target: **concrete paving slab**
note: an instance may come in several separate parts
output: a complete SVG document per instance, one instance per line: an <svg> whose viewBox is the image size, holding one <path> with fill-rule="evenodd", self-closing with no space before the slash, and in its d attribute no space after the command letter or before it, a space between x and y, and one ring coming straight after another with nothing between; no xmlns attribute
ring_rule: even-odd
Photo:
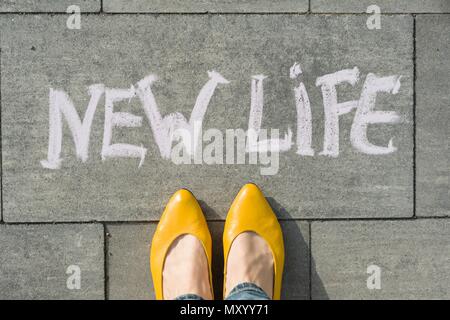
<svg viewBox="0 0 450 320"><path fill-rule="evenodd" d="M103 226L96 224L42 225L9 225L1 224L0 229L0 300L8 299L104 299L104 269Z"/></svg>
<svg viewBox="0 0 450 320"><path fill-rule="evenodd" d="M0 12L16 13L19 12L40 12L63 13L67 12L67 8L74 5L79 7L81 12L100 12L101 6L101 0L60 0L56 1L48 0L2 0L0 3Z"/></svg>
<svg viewBox="0 0 450 320"><path fill-rule="evenodd" d="M450 72L450 17L446 15L417 16L416 52L417 56L417 82L416 86L417 104L416 116L417 128L417 212L417 216L450 216L450 186L449 181L450 165L449 158L450 152L449 145L450 129L449 131L450 113L449 103L450 95L448 80Z"/></svg>
<svg viewBox="0 0 450 320"><path fill-rule="evenodd" d="M108 298L113 300L130 299L142 300L155 299L150 269L149 256L151 241L157 224L113 224L107 226L106 230L107 242L107 254Z"/></svg>
<svg viewBox="0 0 450 320"><path fill-rule="evenodd" d="M376 5L380 8L382 13L450 13L450 2L447 0L379 0L375 1L369 0L311 0L311 11L321 13L366 13L369 6Z"/></svg>
<svg viewBox="0 0 450 320"><path fill-rule="evenodd" d="M209 12L232 13L238 13L243 12L247 13L256 12L262 13L283 12L298 12L302 13L308 11L308 0L279 0L277 1L265 0L203 0L199 1L193 0L103 0L104 11L109 12L148 12L165 13L169 12L184 13L200 13Z"/></svg>
<svg viewBox="0 0 450 320"><path fill-rule="evenodd" d="M3 15L0 20L2 31L2 122L4 221L110 221L157 220L171 194L181 187L188 187L205 205L205 211L209 219L223 219L233 198L244 183L252 181L260 185L281 218L339 218L412 217L413 181L412 153L413 147L412 107L413 103L413 18L401 15L385 17L382 31L367 30L365 17L352 15L327 16L267 15L141 15L91 15L82 17L80 30L67 30L65 16L34 15L20 16ZM286 144L289 150L280 154L278 172L274 175L260 175L264 164L249 164L248 154L243 164L217 164L177 165L162 157L140 99L136 97L115 103L114 112L127 112L143 118L127 118L134 128L114 127L111 143L133 144L139 153L118 152L114 154L142 156L141 146L148 150L141 167L139 158L110 158L108 153L102 158L103 140L109 153L109 119L105 127L105 95L93 95L93 107L98 100L89 135L81 128L77 137L79 153L77 159L72 132L78 132L77 117L83 119L90 100L89 86L100 83L109 88L129 88L153 73L160 78L151 86L159 110L163 116L177 111L189 118L201 88L212 88L208 73L211 69L221 73L230 83L217 85L208 107L203 124L204 131L216 127L224 137L227 129L248 129L252 83L262 83L252 76L265 74L262 128L279 129L282 137L292 128L292 145ZM315 85L318 77L344 70L356 75L355 67L359 68L360 79L355 85L341 84L336 87L339 102L359 100L368 74L395 79L399 76L401 85L397 94L378 93L375 110L397 111L401 122L394 124L375 124L368 127L368 141L386 149L392 139L391 153L384 155L364 154L349 141L355 112L340 116L340 135L327 119L326 130L331 138L340 136L339 154L333 157L320 154L324 148L324 108L321 88ZM293 80L300 68L291 68L299 61L303 74L303 82L311 102L313 156L297 154L297 116L294 90L301 80ZM50 117L50 101L56 101L51 110L71 109L70 100L77 115L70 131L66 116L56 112ZM58 146L62 144L60 170L47 169L58 164ZM59 118L63 118L62 143L58 144ZM100 84L91 92L104 92ZM307 134L300 134L300 142L306 141ZM146 106L154 106L146 94ZM261 100L254 99L254 112ZM49 127L55 133L49 142ZM330 153L329 146L337 146L329 141L326 152ZM366 107L370 98L359 104ZM275 157L271 168L277 168Z"/></svg>
<svg viewBox="0 0 450 320"><path fill-rule="evenodd" d="M312 227L312 257L315 261L315 272L312 277L312 299L448 299L450 295L450 224L448 220L412 220L410 221L387 221L353 222L348 221L332 222L313 222Z"/></svg>
<svg viewBox="0 0 450 320"><path fill-rule="evenodd" d="M108 299L155 299L149 266L149 247L157 224L111 224L107 226L108 238ZM309 299L309 228L308 223L289 221L283 221L282 226L284 231L286 244L286 267L283 287L284 299ZM223 250L222 244L223 222L209 222L210 229L213 239L213 270L215 295L216 299L222 299L223 281Z"/></svg>

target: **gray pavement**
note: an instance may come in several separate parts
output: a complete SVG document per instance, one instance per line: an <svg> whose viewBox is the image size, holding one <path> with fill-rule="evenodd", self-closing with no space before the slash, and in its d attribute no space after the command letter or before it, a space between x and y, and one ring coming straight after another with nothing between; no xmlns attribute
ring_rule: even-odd
<svg viewBox="0 0 450 320"><path fill-rule="evenodd" d="M337 1L333 0L233 1L122 0L52 1L0 1L0 34L2 193L0 224L0 299L154 299L148 257L152 235L167 200L178 188L187 187L197 196L209 222L214 241L214 285L217 298L221 298L223 259L220 244L227 210L241 186L250 180L260 185L282 223L286 245L286 263L283 299L441 299L450 297L449 108L450 7L447 0L407 1ZM189 120L193 108L204 104L203 133L215 129L217 146L214 163L203 157L198 163L176 164L166 155L164 142L174 118ZM280 131L280 138L289 137L277 159L250 164L250 155L227 164L226 132L230 129L248 130L249 123ZM381 7L381 29L369 29L365 12L372 3ZM81 7L80 29L69 28L71 16L65 13L69 4ZM336 85L336 93L323 83L346 78ZM263 111L257 111L262 102L256 98L263 88ZM203 137L203 153L213 140ZM267 176L261 169L271 166L277 169Z"/></svg>
<svg viewBox="0 0 450 320"><path fill-rule="evenodd" d="M156 224L152 223L138 224L134 223L125 225L119 224L111 224L107 226L108 260L108 276L109 280L108 299L154 299L154 295L149 267L149 246L155 230ZM285 235L286 257L286 263L289 267L284 274L283 290L283 299L299 299L304 300L309 298L309 287L310 283L309 272L309 226L307 222L283 221L282 226ZM214 251L213 256L214 289L216 298L222 299L223 277L223 259L222 244L223 222L210 222L209 225L213 240Z"/></svg>
<svg viewBox="0 0 450 320"><path fill-rule="evenodd" d="M245 182L252 181L260 185L278 208L281 218L342 218L413 217L413 17L407 16L385 16L382 32L365 29L365 16L226 15L106 16L89 15L83 18L83 26L80 32L64 28L66 16L3 16L2 94L4 221L100 221L157 220L168 197L180 187L186 187L207 204L209 218L223 219L234 196ZM294 88L299 84L288 77L295 62L301 63L312 109L312 146L315 156L298 155L296 146L279 155L279 171L273 176L261 176L259 164L177 165L162 157L138 98L130 99L129 105L118 103L117 110L145 117L140 128L113 129L113 141L146 147L147 153L141 168L137 158L119 158L103 160L101 155L104 135L105 103L101 99L93 117L86 163L77 160L71 135L67 127L62 138L61 167L58 171L42 168L41 160L46 159L49 142L49 90L58 88L68 93L78 113L82 113L89 101L87 92L90 85L100 83L111 88L128 88L151 73L160 77L154 89L159 109L166 113L180 112L188 118L201 88L208 80L207 70L219 71L231 84L218 87L205 115L203 129L247 129L250 110L250 83L253 75L267 75L263 127L278 128L283 133L297 128ZM338 88L341 102L360 98L366 76L371 72L382 76L401 75L401 86L397 94L380 94L376 102L380 109L399 113L402 123L373 125L369 130L373 143L386 147L392 138L398 151L383 156L359 153L350 143L350 129L354 120L353 114L342 116L339 155L334 158L320 155L324 142L324 115L320 88L315 85L316 78L353 67L359 68L361 80L353 87L343 84Z"/></svg>
<svg viewBox="0 0 450 320"><path fill-rule="evenodd" d="M449 170L450 166L449 157L449 140L450 134L448 122L450 118L448 74L450 73L450 18L446 15L431 15L427 16L418 16L417 21L417 107L416 115L417 129L417 214L423 216L450 216Z"/></svg>
<svg viewBox="0 0 450 320"><path fill-rule="evenodd" d="M372 5L376 5L381 9L380 11L384 13L450 13L450 3L446 0L380 0L376 1L366 0L311 0L311 11L315 13L363 13L367 12L367 8Z"/></svg>
<svg viewBox="0 0 450 320"><path fill-rule="evenodd" d="M312 227L312 254L315 264L315 273L312 279L312 299L450 299L450 256L446 253L450 249L449 238L450 225L448 220L417 220L410 221L332 222L313 222ZM380 289L368 290L367 280L377 267L381 269L380 282Z"/></svg>
<svg viewBox="0 0 450 320"><path fill-rule="evenodd" d="M26 13L30 12L57 13L66 13L68 7L73 5L78 6L81 10L81 12L100 12L101 8L101 0L60 0L56 1L50 0L2 0L0 3L0 12Z"/></svg>
<svg viewBox="0 0 450 320"><path fill-rule="evenodd" d="M85 224L75 225L0 225L0 277L1 299L104 299L104 251L103 226L99 224ZM75 278L70 277L79 275L80 282L78 286Z"/></svg>
<svg viewBox="0 0 450 320"><path fill-rule="evenodd" d="M280 0L276 1L266 0L209 0L205 1L185 0L154 0L150 1L146 0L103 0L103 7L106 12L132 12L173 13L203 13L208 12L231 13L253 13L257 12L262 13L284 12L293 13L304 13L308 11L308 0Z"/></svg>

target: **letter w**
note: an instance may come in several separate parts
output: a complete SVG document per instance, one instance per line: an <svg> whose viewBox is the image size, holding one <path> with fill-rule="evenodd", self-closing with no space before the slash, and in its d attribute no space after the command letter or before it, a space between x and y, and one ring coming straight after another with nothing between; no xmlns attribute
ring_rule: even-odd
<svg viewBox="0 0 450 320"><path fill-rule="evenodd" d="M198 140L197 139L202 122L208 106L218 84L227 84L230 82L214 71L208 72L209 80L202 88L198 96L190 117L189 121L179 112L169 114L163 117L160 112L155 98L151 89L152 84L157 80L156 75L150 75L138 82L136 92L142 103L144 111L150 123L157 146L158 145L161 155L165 159L169 159L171 154L171 147L174 140L182 139L189 155L196 154ZM185 131L192 137L183 137L180 131Z"/></svg>

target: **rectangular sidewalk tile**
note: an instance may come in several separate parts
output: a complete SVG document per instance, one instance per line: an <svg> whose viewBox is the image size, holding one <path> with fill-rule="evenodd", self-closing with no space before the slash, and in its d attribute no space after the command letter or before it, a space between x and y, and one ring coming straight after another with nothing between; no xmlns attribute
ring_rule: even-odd
<svg viewBox="0 0 450 320"><path fill-rule="evenodd" d="M155 299L150 269L149 257L151 240L155 231L156 224L123 224L117 225L113 224L106 227L107 250L107 255L108 299L140 299L144 300L149 299Z"/></svg>
<svg viewBox="0 0 450 320"><path fill-rule="evenodd" d="M450 220L412 220L411 221L335 222L313 222L312 227L312 299L450 299Z"/></svg>
<svg viewBox="0 0 450 320"><path fill-rule="evenodd" d="M104 256L103 227L98 224L38 225L9 225L1 224L0 229L0 300L7 299L104 299Z"/></svg>
<svg viewBox="0 0 450 320"><path fill-rule="evenodd" d="M449 104L450 98L449 82L450 66L450 17L446 15L417 16L417 34L416 38L417 66L417 108L416 112L417 126L417 216L450 216L450 186L449 182L450 164L449 158L450 154L449 142L450 134L450 108Z"/></svg>
<svg viewBox="0 0 450 320"><path fill-rule="evenodd" d="M108 290L108 299L155 299L149 266L149 256L150 244L157 224L151 224L111 224L107 226L108 238ZM309 295L309 228L308 223L289 221L283 221L282 225L285 236L286 254L286 264L283 287L284 299L308 299ZM213 239L213 270L215 295L216 299L222 299L223 277L223 255L222 244L223 222L209 222L210 229Z"/></svg>
<svg viewBox="0 0 450 320"><path fill-rule="evenodd" d="M2 0L0 3L0 12L16 13L21 12L40 12L63 13L67 12L67 8L74 5L80 8L81 13L86 12L100 12L101 6L101 1L99 0L30 0ZM72 10L69 12L73 12Z"/></svg>
<svg viewBox="0 0 450 320"><path fill-rule="evenodd" d="M382 13L450 13L450 2L447 0L379 0L375 1L371 0L311 0L311 11L314 13L366 13L368 6L377 5L380 9Z"/></svg>
<svg viewBox="0 0 450 320"><path fill-rule="evenodd" d="M24 16L4 15L0 20L2 35L2 122L4 221L110 221L157 220L171 194L181 187L187 187L200 199L209 219L223 219L234 197L244 183L251 181L260 185L279 215L284 218L412 217L413 181L413 125L412 121L413 91L413 18L401 15L385 17L382 32L366 29L365 17L352 15L327 16L285 15L112 15L90 15L81 17L81 30L67 30L65 16L33 15ZM275 156L272 160L275 175L261 175L263 157L251 165L247 153L244 164L209 164L202 158L202 164L177 165L161 156L140 97L114 102L114 112L125 112L141 117L128 119L135 127L112 127L111 144L128 144L148 149L140 168L138 158L102 158L102 143L109 147L109 125L105 125L105 101L102 86L96 86L92 105L95 109L89 136L86 129L78 129L77 118L83 119L90 100L89 86L98 84L132 93L131 86L150 75L157 75L159 79L150 86L162 117L178 111L171 119L189 118L200 91L205 94L213 83L206 72L214 70L231 82L217 85L206 111L203 125L205 154L211 146L210 132L215 134L216 145L226 145L226 129L248 129L252 85L256 75L265 75L262 129L279 129L282 138L292 129L292 145L279 155L279 171ZM336 87L339 103L359 100L367 77L401 77L398 94L378 93L374 109L398 112L400 124L373 124L368 127L367 137L370 143L386 148L390 140L397 150L385 155L362 154L350 142L350 130L355 117L354 111L339 117L340 135L328 124L332 136L340 136L339 154L335 157L321 155L324 145L324 109L321 88L315 85L318 77L358 67L361 76L354 86L344 82ZM294 90L301 81L289 78L295 62L301 63L292 73L303 69L303 82L311 102L313 157L297 154L297 116ZM83 135L78 136L79 161L67 118L68 110L58 119L62 106L71 110L70 101L78 115L71 117L72 131L85 133L91 139L86 143ZM62 145L60 169L53 170L44 167L49 147L49 117L52 123L51 165L57 166L58 146ZM58 143L58 125L63 122L62 144ZM232 152L217 153L217 157L225 162ZM55 117L49 116L50 101L56 101L53 108ZM158 137L168 137L168 131L162 130ZM119 91L107 89L108 97ZM83 156L83 145L88 147L87 156ZM368 106L369 97L360 106ZM150 99L146 106L155 106Z"/></svg>
<svg viewBox="0 0 450 320"><path fill-rule="evenodd" d="M308 11L308 0L280 0L276 1L268 0L205 0L200 1L196 0L104 0L103 3L104 10L107 12L152 12L163 13L167 12L186 13L192 12L196 13L211 12L232 13L247 12L245 13L256 12L260 13L273 12L297 12L302 13Z"/></svg>

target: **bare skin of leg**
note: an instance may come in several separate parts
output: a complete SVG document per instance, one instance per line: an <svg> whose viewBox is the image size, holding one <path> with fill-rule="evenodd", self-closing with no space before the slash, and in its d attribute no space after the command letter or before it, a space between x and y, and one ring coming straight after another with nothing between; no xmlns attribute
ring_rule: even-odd
<svg viewBox="0 0 450 320"><path fill-rule="evenodd" d="M228 256L226 280L226 296L228 296L231 290L237 285L244 282L252 283L262 288L271 299L273 295L274 269L274 261L272 253L268 245L265 240L255 233L251 232L246 232L239 235L232 243Z"/></svg>
<svg viewBox="0 0 450 320"><path fill-rule="evenodd" d="M209 278L209 269L205 251L200 241L195 236L189 235L183 235L175 240L171 246L165 260L163 271L163 294L165 300L172 300L179 296L186 294L194 294L199 296L206 300L211 300L212 296Z"/></svg>

